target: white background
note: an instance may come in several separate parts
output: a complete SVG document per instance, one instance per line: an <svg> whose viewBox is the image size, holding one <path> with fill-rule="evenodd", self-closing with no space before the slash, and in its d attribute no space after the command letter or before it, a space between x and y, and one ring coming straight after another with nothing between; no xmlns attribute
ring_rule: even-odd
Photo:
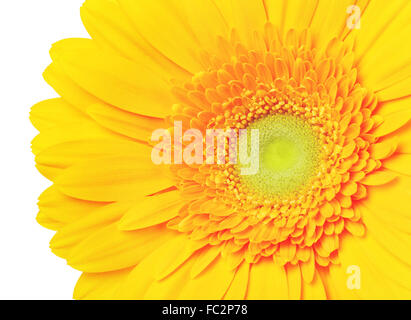
<svg viewBox="0 0 411 320"><path fill-rule="evenodd" d="M0 299L71 299L74 286L80 274L68 266L65 261L52 254L49 248L49 242L54 233L37 224L35 218L38 210L36 203L39 195L50 183L36 171L30 148L31 141L37 133L29 121L29 112L32 105L39 101L57 96L42 78L42 73L51 61L48 54L51 44L63 38L76 37L87 37L87 33L82 25L79 10L84 0L11 0L2 2L0 9L0 135L1 142L0 155L0 269Z"/></svg>

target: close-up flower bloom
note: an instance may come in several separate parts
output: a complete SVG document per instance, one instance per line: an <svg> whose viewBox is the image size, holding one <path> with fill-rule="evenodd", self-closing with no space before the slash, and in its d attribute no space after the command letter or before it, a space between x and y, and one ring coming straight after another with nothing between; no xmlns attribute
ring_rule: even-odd
<svg viewBox="0 0 411 320"><path fill-rule="evenodd" d="M54 184L40 195L37 221L44 227L57 231L50 244L53 253L66 260L71 267L83 272L74 289L74 299L411 299L411 114L411 1L401 0L87 0L81 9L81 18L91 38L62 39L51 47L52 64L45 70L44 79L61 97L40 102L31 109L31 122L41 133L31 142L37 169ZM242 175L243 164L230 162L227 151L222 161L181 161L182 155L197 150L190 140L177 135L176 123L181 125L181 133L193 128L205 138L208 130L259 130L258 173ZM154 163L152 155L159 140L153 141L153 131L167 129L174 143L172 148L162 151L173 158L172 163ZM200 151L209 156L207 147Z"/></svg>

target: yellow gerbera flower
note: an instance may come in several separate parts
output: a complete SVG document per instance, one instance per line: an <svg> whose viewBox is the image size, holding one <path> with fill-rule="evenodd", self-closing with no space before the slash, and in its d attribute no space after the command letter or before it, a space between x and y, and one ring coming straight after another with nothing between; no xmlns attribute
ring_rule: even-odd
<svg viewBox="0 0 411 320"><path fill-rule="evenodd" d="M83 273L76 286L74 297L80 299L289 299L411 298L411 164L411 59L411 2L407 0L388 1L346 0L323 1L307 0L87 0L80 12L91 39L69 39L58 42L51 49L52 62L43 77L62 97L38 103L32 110L31 121L41 132L32 142L39 172L55 183L40 196L38 223L57 232L51 242L52 251ZM259 172L254 175L240 175L241 166L230 163L155 165L151 159L153 130L172 127L176 121L185 129L192 128L204 133L209 129L259 129L261 141Z"/></svg>

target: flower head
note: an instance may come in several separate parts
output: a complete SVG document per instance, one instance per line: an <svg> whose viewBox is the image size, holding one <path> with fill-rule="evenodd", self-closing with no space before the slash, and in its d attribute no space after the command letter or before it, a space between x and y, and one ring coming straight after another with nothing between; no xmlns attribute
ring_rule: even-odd
<svg viewBox="0 0 411 320"><path fill-rule="evenodd" d="M409 298L410 206L406 199L411 194L410 147L410 82L409 53L402 47L410 37L411 6L407 0L394 2L358 1L351 8L350 1L204 0L147 1L117 0L88 0L82 8L83 21L93 39L67 39L54 45L51 54L53 62L44 75L62 98L41 102L32 109L32 122L42 132L32 143L39 171L55 183L40 196L38 222L58 231L51 243L52 250L75 268L84 272L75 289L75 298L182 298L236 299L307 298ZM169 127L170 136L177 137L173 123L180 123L182 131L193 129L205 136L208 130L259 130L259 143L256 174L242 175L243 164L230 162L229 143L221 161L155 164L151 157L154 143L150 138L153 130ZM361 285L351 288L347 281L352 265L362 271ZM174 159L182 156L175 147L170 152ZM192 143L181 138L181 149ZM385 282L376 281L383 274Z"/></svg>

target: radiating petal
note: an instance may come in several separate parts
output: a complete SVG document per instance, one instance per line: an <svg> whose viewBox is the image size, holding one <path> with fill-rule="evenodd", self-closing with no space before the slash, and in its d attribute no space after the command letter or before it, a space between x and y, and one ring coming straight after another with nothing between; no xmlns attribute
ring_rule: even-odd
<svg viewBox="0 0 411 320"><path fill-rule="evenodd" d="M409 108L404 110L392 113L385 116L384 116L382 124L377 127L373 132L373 134L377 137L381 137L389 134L397 130L403 126L408 123L408 122L411 118L411 108Z"/></svg>
<svg viewBox="0 0 411 320"><path fill-rule="evenodd" d="M97 272L107 272L129 267L135 265L160 245L168 241L174 237L175 232L169 230L162 226L154 227L137 231L120 231L115 223L108 226L97 231L81 242L71 251L67 260L69 265L81 271L94 273Z"/></svg>
<svg viewBox="0 0 411 320"><path fill-rule="evenodd" d="M254 31L262 32L264 30L264 26L267 21L267 17L264 4L262 0L253 1L241 0L215 0L221 11L221 12L231 28L234 28L240 38L242 43L250 47L254 42Z"/></svg>
<svg viewBox="0 0 411 320"><path fill-rule="evenodd" d="M104 104L96 104L87 108L87 113L98 123L104 127L115 132L137 140L147 142L151 136L152 132L157 129L165 127L164 121L158 118L148 117L135 114Z"/></svg>
<svg viewBox="0 0 411 320"><path fill-rule="evenodd" d="M109 157L94 159L71 166L56 178L55 183L59 190L68 195L81 199L95 201L113 201L133 199L137 196L149 195L173 186L172 180L161 172L161 167L156 167L148 160L140 156L116 156L114 157Z"/></svg>
<svg viewBox="0 0 411 320"><path fill-rule="evenodd" d="M185 70L173 62L156 49L151 46L149 42L144 39L135 28L125 13L116 1L108 0L87 0L83 5L81 9L81 14L82 20L87 30L94 40L105 49L141 64L147 65L152 69L158 71L165 72L171 77L183 80L188 79L191 75Z"/></svg>
<svg viewBox="0 0 411 320"><path fill-rule="evenodd" d="M326 291L324 284L317 270L316 269L312 282L308 283L304 281L302 283L302 299L307 300L323 300L327 298Z"/></svg>
<svg viewBox="0 0 411 320"><path fill-rule="evenodd" d="M360 181L363 184L369 186L381 185L386 184L390 182L395 179L398 175L390 171L386 170L379 170L381 171L376 171L368 175Z"/></svg>
<svg viewBox="0 0 411 320"><path fill-rule="evenodd" d="M110 141L120 141L121 137L103 128L94 122L87 120L83 121L75 122L65 125L55 126L49 129L44 130L32 140L32 150L35 155L39 154L42 151L52 146L66 142L80 140L85 140L104 139Z"/></svg>
<svg viewBox="0 0 411 320"><path fill-rule="evenodd" d="M246 296L249 279L250 264L244 262L239 265L235 273L233 280L224 296L224 300L243 300Z"/></svg>
<svg viewBox="0 0 411 320"><path fill-rule="evenodd" d="M360 76L366 86L377 92L377 96L383 101L390 100L409 95L409 86L411 73L409 51L407 47L411 29L409 22L411 15L411 6L409 1L393 1L388 3L377 1L371 1L367 7L361 14L361 28L353 32L351 36L356 36L355 52L359 60L357 63Z"/></svg>
<svg viewBox="0 0 411 320"><path fill-rule="evenodd" d="M37 217L37 221L42 225L53 230L59 229L70 223L82 218L89 214L93 211L105 205L104 203L85 201L69 197L58 191L55 186L51 186L40 195L38 205L40 210Z"/></svg>
<svg viewBox="0 0 411 320"><path fill-rule="evenodd" d="M211 52L215 51L215 45L217 40L217 36L221 34L225 36L227 32L224 20L212 1L206 0L193 1L160 0L156 1L144 0L137 2L130 0L119 0L118 2L123 10L129 17L139 34L155 48L165 56L175 63L191 73L195 73L203 70L205 66L202 63L200 54L201 50L211 49Z"/></svg>
<svg viewBox="0 0 411 320"><path fill-rule="evenodd" d="M411 236L410 232L407 233L403 232L399 232L398 228L393 227L384 223L384 220L379 218L371 213L368 208L361 204L358 209L362 215L362 219L367 228L367 232L374 236L380 244L383 247L394 256L401 261L411 267L411 252L407 249L411 240Z"/></svg>
<svg viewBox="0 0 411 320"><path fill-rule="evenodd" d="M287 265L286 268L288 287L288 289L289 299L293 300L297 300L301 299L301 294L302 282L301 273L299 265Z"/></svg>
<svg viewBox="0 0 411 320"><path fill-rule="evenodd" d="M61 65L53 61L47 68L43 74L45 80L62 98L74 107L85 113L86 108L90 105L100 102L98 98L89 93L82 88L71 79L67 75Z"/></svg>
<svg viewBox="0 0 411 320"><path fill-rule="evenodd" d="M347 20L349 16L346 11L349 6L353 4L353 0L331 0L329 1L318 1L313 18L312 18L310 27L313 37L313 41L317 47L325 49L324 47L333 37L337 37L347 29Z"/></svg>
<svg viewBox="0 0 411 320"><path fill-rule="evenodd" d="M161 74L157 74L143 65L140 65L118 56L100 50L93 41L86 39L67 39L54 44L51 51L52 60L58 63L66 74L78 85L91 94L108 103L128 111L149 116L163 117L167 115L173 102L167 78L163 78ZM109 65L105 61L110 61Z"/></svg>
<svg viewBox="0 0 411 320"><path fill-rule="evenodd" d="M87 120L87 117L72 106L66 102L61 98L57 98L53 99L45 100L33 106L30 113L30 119L34 126L40 131L50 129L54 127L61 126L65 126L77 121L82 121Z"/></svg>
<svg viewBox="0 0 411 320"><path fill-rule="evenodd" d="M132 269L128 268L111 272L99 273L83 273L79 279L75 287L73 297L77 300L112 300L123 281L125 281L131 270Z"/></svg>
<svg viewBox="0 0 411 320"><path fill-rule="evenodd" d="M167 192L157 195L141 198L136 205L129 209L119 223L119 228L122 230L133 230L140 229L163 223L177 216L184 202L183 202L179 191L173 190L174 191Z"/></svg>
<svg viewBox="0 0 411 320"><path fill-rule="evenodd" d="M411 176L411 154L396 154L390 158L385 160L383 164L384 167L389 169L395 172L400 173Z"/></svg>
<svg viewBox="0 0 411 320"><path fill-rule="evenodd" d="M187 284L182 289L179 299L212 299L210 300L222 299L234 276L236 270L229 270L221 257L213 261L208 268L207 268L200 274L196 278L189 280Z"/></svg>
<svg viewBox="0 0 411 320"><path fill-rule="evenodd" d="M289 29L293 29L301 31L309 27L317 8L319 1L317 0L300 1L298 0L264 0L267 9L269 20L273 25L279 27L283 33Z"/></svg>
<svg viewBox="0 0 411 320"><path fill-rule="evenodd" d="M91 235L108 226L118 221L132 205L132 203L126 202L120 202L106 205L98 209L92 211L88 214L81 218L68 224L62 228L61 227L52 239L50 243L50 247L55 254L61 257L67 258L73 247Z"/></svg>
<svg viewBox="0 0 411 320"><path fill-rule="evenodd" d="M140 155L140 154L148 151L146 146L124 140L118 141L114 140L96 139L91 139L89 140L80 140L65 142L55 145L44 150L37 155L35 159L40 172L51 180L53 180L66 169L78 163L105 157L109 156L132 155Z"/></svg>
<svg viewBox="0 0 411 320"><path fill-rule="evenodd" d="M280 265L273 262L272 259L266 258L259 261L251 266L249 284L247 292L247 299L253 300L260 299L266 300L269 299L288 299L288 286L286 273L283 266Z"/></svg>

